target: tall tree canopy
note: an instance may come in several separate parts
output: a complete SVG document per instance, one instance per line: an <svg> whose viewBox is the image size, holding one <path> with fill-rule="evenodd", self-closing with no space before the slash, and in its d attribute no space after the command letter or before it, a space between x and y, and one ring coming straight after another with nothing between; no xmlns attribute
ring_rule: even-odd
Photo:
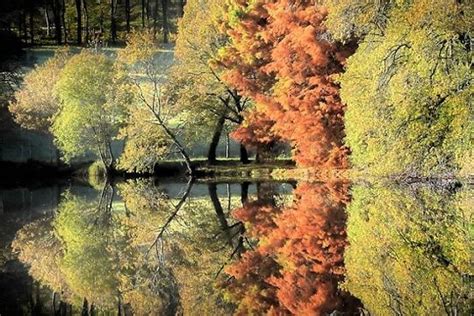
<svg viewBox="0 0 474 316"><path fill-rule="evenodd" d="M300 166L330 166L345 167L346 155L347 151L342 142L344 134L343 127L344 106L339 98L338 86L333 79L333 75L341 72L345 58L353 51L350 47L331 42L324 23L328 11L315 1L282 1L243 1L235 3L230 7L226 26L232 42L221 51L221 62L228 69L225 79L243 94L250 97L256 102L257 110L269 117L274 123L271 132L290 142L294 148L294 158Z"/></svg>
<svg viewBox="0 0 474 316"><path fill-rule="evenodd" d="M101 43L107 41L114 44L123 41L132 28L148 28L153 30L154 36L166 43L172 40L175 32L177 19L182 15L185 0L106 0L102 1L90 0L4 0L0 5L0 29L15 32L24 43L33 44L55 42L59 44L73 43L79 45L85 45Z"/></svg>
<svg viewBox="0 0 474 316"><path fill-rule="evenodd" d="M473 4L468 1L445 1L421 0L417 1L388 1L380 7L368 5L368 10L360 9L360 1L330 1L328 25L334 35L345 41L352 36L362 36L363 40L357 51L347 62L346 72L340 77L342 99L347 104L346 127L346 143L352 150L351 161L354 167L379 175L407 174L416 175L446 174L454 172L472 173L474 129L472 93L472 56ZM340 25L350 31L338 32Z"/></svg>
<svg viewBox="0 0 474 316"><path fill-rule="evenodd" d="M243 111L248 107L249 103L247 99L240 96L236 89L229 86L223 81L223 70L215 65L219 50L228 42L228 37L220 28L220 22L225 14L228 7L226 1L210 0L190 0L186 5L184 14L178 25L175 54L176 62L172 70L170 80L174 81L180 88L178 102L182 110L182 114L193 124L188 127L189 134L195 134L194 140L206 134L211 139L208 157L210 161L215 161L217 145L226 126L230 129L243 122ZM242 155L241 160L245 162L247 158L246 148L241 148Z"/></svg>
<svg viewBox="0 0 474 316"><path fill-rule="evenodd" d="M52 130L56 143L64 155L66 162L91 150L98 154L108 169L112 168L116 159L112 153L111 144L118 131L119 127L123 124L126 117L125 105L128 99L127 87L127 80L109 58L105 55L87 50L83 50L80 54L75 55L69 59L61 73L58 81L55 87L55 91L61 103L58 114L55 116Z"/></svg>

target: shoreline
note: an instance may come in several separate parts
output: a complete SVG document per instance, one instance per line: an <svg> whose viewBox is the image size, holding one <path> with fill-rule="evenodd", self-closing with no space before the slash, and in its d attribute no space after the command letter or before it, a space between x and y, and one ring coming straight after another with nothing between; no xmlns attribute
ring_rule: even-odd
<svg viewBox="0 0 474 316"><path fill-rule="evenodd" d="M260 182L264 181L279 182L296 182L300 181L321 182L337 180L360 183L387 182L395 183L399 185L416 185L421 184L436 187L458 187L474 184L474 176L441 175L437 177L417 176L403 176L397 175L384 177L364 176L352 170L335 170L321 174L314 170L297 168L292 160L286 159L257 163L253 160L246 164L240 162L238 158L218 160L214 163L210 163L205 159L192 159L192 164L195 171L193 177L196 182L209 183L248 182ZM35 161L29 161L25 163L9 162L1 161L0 166L0 187L11 187L36 184L41 185L72 180L77 180L81 182L88 182L89 175L88 168L93 163L87 163L71 166L64 165L59 167L54 165ZM170 160L157 163L153 172L129 172L118 170L109 176L111 182L119 182L124 180L145 178L164 179L187 179L186 168L183 162L178 160Z"/></svg>

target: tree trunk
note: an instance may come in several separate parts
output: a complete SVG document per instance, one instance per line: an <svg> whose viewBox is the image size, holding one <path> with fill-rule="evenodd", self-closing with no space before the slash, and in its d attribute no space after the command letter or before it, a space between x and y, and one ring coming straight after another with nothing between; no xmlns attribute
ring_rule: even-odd
<svg viewBox="0 0 474 316"><path fill-rule="evenodd" d="M83 0L83 5L85 24L85 43L88 44L90 40L89 20L89 17L87 5L87 0Z"/></svg>
<svg viewBox="0 0 474 316"><path fill-rule="evenodd" d="M146 9L145 4L146 4L145 0L141 0L141 14L142 28L145 28L145 13Z"/></svg>
<svg viewBox="0 0 474 316"><path fill-rule="evenodd" d="M82 0L75 0L76 12L77 18L76 16L77 26L77 45L82 45L82 6L81 4Z"/></svg>
<svg viewBox="0 0 474 316"><path fill-rule="evenodd" d="M95 304L93 303L91 303L89 315L91 316L95 316L96 315L96 311Z"/></svg>
<svg viewBox="0 0 474 316"><path fill-rule="evenodd" d="M159 5L158 1L160 0L155 0L153 14L153 33L155 40L157 36L158 20L158 11Z"/></svg>
<svg viewBox="0 0 474 316"><path fill-rule="evenodd" d="M165 43L169 43L169 31L168 12L168 0L161 0L162 8L162 14L163 22L162 20L163 32L163 42Z"/></svg>
<svg viewBox="0 0 474 316"><path fill-rule="evenodd" d="M110 32L111 30L111 35L112 43L114 43L115 45L117 38L117 29L116 18L116 14L115 9L116 11L115 1L117 0L110 0L110 13L111 23L111 27Z"/></svg>
<svg viewBox="0 0 474 316"><path fill-rule="evenodd" d="M256 184L257 188L257 198L259 202L262 202L268 205L275 206L276 206L275 194L276 190L275 185L274 183L265 182L261 182Z"/></svg>
<svg viewBox="0 0 474 316"><path fill-rule="evenodd" d="M216 125L211 141L208 152L208 162L211 163L215 163L216 161L216 153L224 126L225 120L226 120L224 112L219 118Z"/></svg>
<svg viewBox="0 0 474 316"><path fill-rule="evenodd" d="M104 13L101 9L99 20L99 31L101 38L102 38L105 31L104 30L104 19L105 21L104 14Z"/></svg>
<svg viewBox="0 0 474 316"><path fill-rule="evenodd" d="M130 0L125 0L125 9L126 25L126 29L127 33L129 33L131 29L130 28L131 9L130 4Z"/></svg>
<svg viewBox="0 0 474 316"><path fill-rule="evenodd" d="M245 146L246 145L240 144L240 161L245 164L249 163L248 154L247 150Z"/></svg>
<svg viewBox="0 0 474 316"><path fill-rule="evenodd" d="M68 37L68 35L65 20L65 15L66 7L65 0L62 0L61 9L61 23L63 27L64 43L67 43Z"/></svg>
<svg viewBox="0 0 474 316"><path fill-rule="evenodd" d="M231 187L229 183L227 183L226 186L226 190L228 199L227 210L230 211L231 209L232 202L232 198Z"/></svg>
<svg viewBox="0 0 474 316"><path fill-rule="evenodd" d="M51 29L49 16L48 9L46 6L44 10L45 14L45 18L47 37L49 38L51 34Z"/></svg>
<svg viewBox="0 0 474 316"><path fill-rule="evenodd" d="M22 29L22 15L21 12L18 16L18 21L17 19L18 25L18 35L21 39Z"/></svg>
<svg viewBox="0 0 474 316"><path fill-rule="evenodd" d="M150 0L145 0L146 2L146 24L148 28L150 25L150 10L151 12L150 4Z"/></svg>
<svg viewBox="0 0 474 316"><path fill-rule="evenodd" d="M158 113L152 111L153 116L154 115L158 122L158 124L168 136L172 141L177 148L183 158L185 162L188 174L191 178L194 176L194 169L193 169L190 157L184 147L173 132L173 131L169 129L163 120Z"/></svg>
<svg viewBox="0 0 474 316"><path fill-rule="evenodd" d="M53 315L56 315L57 311L56 310L56 300L57 294L55 290L52 295L52 307Z"/></svg>
<svg viewBox="0 0 474 316"><path fill-rule="evenodd" d="M33 3L30 3L29 13L29 17L30 35L30 43L33 44L34 44L34 7Z"/></svg>
<svg viewBox="0 0 474 316"><path fill-rule="evenodd" d="M111 148L111 144L110 141L105 138L101 138L99 137L97 138L96 139L96 148L103 165L104 166L107 178L115 173L115 163Z"/></svg>
<svg viewBox="0 0 474 316"><path fill-rule="evenodd" d="M108 153L110 157L110 168L112 172L115 172L116 168L116 160L113 153L112 144L111 140L110 139L107 143L107 147Z"/></svg>
<svg viewBox="0 0 474 316"><path fill-rule="evenodd" d="M275 160L274 149L275 143L273 142L268 143L270 144L261 145L257 147L256 154L255 162L260 163L271 161Z"/></svg>
<svg viewBox="0 0 474 316"><path fill-rule="evenodd" d="M250 183L248 182L245 182L241 183L241 200L242 206L246 206L245 205L248 201L248 194Z"/></svg>
<svg viewBox="0 0 474 316"><path fill-rule="evenodd" d="M120 296L118 297L117 306L117 314L118 316L122 316L122 305Z"/></svg>
<svg viewBox="0 0 474 316"><path fill-rule="evenodd" d="M229 226L224 212L217 193L217 184L215 183L209 183L208 186L209 197L210 197L212 203L217 216L221 227L226 234L226 235L230 233L229 230Z"/></svg>
<svg viewBox="0 0 474 316"><path fill-rule="evenodd" d="M174 210L173 212L168 218L164 224L161 228L154 241L147 251L146 255L147 257L151 249L156 246L158 242L162 237L167 228L174 219L178 213L181 208L184 204L188 198L192 188L194 182L194 178L189 178L183 195L181 197L178 203L174 206ZM174 313L171 315L175 315Z"/></svg>
<svg viewBox="0 0 474 316"><path fill-rule="evenodd" d="M184 147L177 139L173 133L164 125L162 125L162 127L177 147L185 162L187 170L189 176L194 176L194 170L192 166L191 160L189 156Z"/></svg>
<svg viewBox="0 0 474 316"><path fill-rule="evenodd" d="M226 142L225 153L225 157L228 158L230 157L230 138L228 132L226 135Z"/></svg>
<svg viewBox="0 0 474 316"><path fill-rule="evenodd" d="M24 12L21 13L23 28L23 39L25 43L27 42L28 38L28 33L26 19L26 13Z"/></svg>
<svg viewBox="0 0 474 316"><path fill-rule="evenodd" d="M81 314L83 316L88 316L89 314L88 302L86 298L83 299L83 304Z"/></svg>
<svg viewBox="0 0 474 316"><path fill-rule="evenodd" d="M229 225L221 204L217 192L217 187L216 183L209 183L208 188L209 196L213 205L215 211L222 230L225 237L230 246L234 248L235 247L239 247L239 241L234 242L233 237L235 234L232 233L232 229ZM235 248L236 252L239 249Z"/></svg>

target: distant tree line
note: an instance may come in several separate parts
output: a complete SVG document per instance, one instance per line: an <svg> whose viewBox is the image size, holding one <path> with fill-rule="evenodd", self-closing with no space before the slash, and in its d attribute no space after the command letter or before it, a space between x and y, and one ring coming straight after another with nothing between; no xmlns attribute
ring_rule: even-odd
<svg viewBox="0 0 474 316"><path fill-rule="evenodd" d="M151 28L156 36L165 43L170 42L170 34L175 32L177 18L182 16L186 0L18 0L6 0L0 2L0 30L14 32L24 43L35 44L54 43L59 44L74 43L78 45L84 45L96 41L105 41L115 44L123 40L126 34L133 28Z"/></svg>

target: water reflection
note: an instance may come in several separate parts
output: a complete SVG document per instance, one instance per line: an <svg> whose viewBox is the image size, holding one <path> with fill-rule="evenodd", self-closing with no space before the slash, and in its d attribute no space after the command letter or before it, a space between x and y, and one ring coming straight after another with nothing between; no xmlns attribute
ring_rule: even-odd
<svg viewBox="0 0 474 316"><path fill-rule="evenodd" d="M123 315L249 315L327 315L332 313L386 315L469 314L469 281L472 277L470 226L473 196L469 189L437 190L424 186L351 185L345 182L284 184L280 183L234 184L175 183L155 184L150 180L133 180L114 185L106 185L99 190L70 188L61 194L59 206L21 222L12 245L18 258L27 268L32 282L27 296L48 314L74 314L93 315L107 313ZM22 314L29 314L32 309L28 308Z"/></svg>
<svg viewBox="0 0 474 316"><path fill-rule="evenodd" d="M243 207L235 210L232 216L243 221L247 229L246 235L252 238L252 245L240 258L225 269L231 278L223 287L237 306L236 314L307 315L325 315L337 311L353 314L358 310L359 302L348 293L340 290L338 286L344 275L343 258L346 238L344 206L347 202L347 183L299 183L294 192L294 201L291 206L279 205L271 191L271 186L266 185L259 193L257 200L245 203Z"/></svg>
<svg viewBox="0 0 474 316"><path fill-rule="evenodd" d="M193 187L191 183L183 184L179 190L175 186L157 187L149 180L123 182L115 187L106 185L96 199L84 198L80 194L64 193L56 214L33 222L25 226L19 231L13 244L20 260L28 266L30 275L36 280L53 291L52 312L64 313L71 310L88 314L110 311L122 314L162 314L169 315L202 312L206 314L230 314L233 309L233 304L225 300L221 290L214 287L219 279L225 277L222 271L243 248L243 225L229 216L229 210L240 206L242 201L255 194L254 186L247 183L236 185L197 184ZM279 189L285 191L285 185L278 185Z"/></svg>
<svg viewBox="0 0 474 316"><path fill-rule="evenodd" d="M449 190L439 190L424 186L399 187L394 185L388 186L356 186L353 190L353 200L349 207L348 233L350 245L346 250L345 260L347 272L345 288L361 299L367 309L377 315L472 315L469 297L472 286L469 282L473 275L472 256L473 252L472 235L473 189L466 188L457 191Z"/></svg>

